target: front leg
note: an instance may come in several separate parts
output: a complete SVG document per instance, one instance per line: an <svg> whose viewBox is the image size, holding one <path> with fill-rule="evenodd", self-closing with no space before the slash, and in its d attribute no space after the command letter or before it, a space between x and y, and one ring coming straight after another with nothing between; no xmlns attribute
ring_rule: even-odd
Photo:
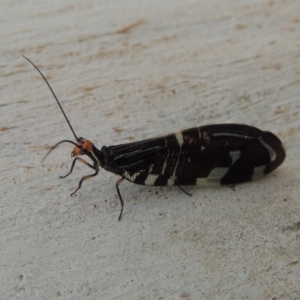
<svg viewBox="0 0 300 300"><path fill-rule="evenodd" d="M100 170L95 168L96 172L93 174L82 177L80 181L77 189L72 193L71 192L71 196L77 192L81 187L83 181L87 180L97 175L99 171Z"/></svg>
<svg viewBox="0 0 300 300"><path fill-rule="evenodd" d="M81 158L79 157L77 157L73 160L70 171L64 176L60 176L59 178L65 178L71 174L75 165L75 164L77 160L82 163L95 170L95 167Z"/></svg>

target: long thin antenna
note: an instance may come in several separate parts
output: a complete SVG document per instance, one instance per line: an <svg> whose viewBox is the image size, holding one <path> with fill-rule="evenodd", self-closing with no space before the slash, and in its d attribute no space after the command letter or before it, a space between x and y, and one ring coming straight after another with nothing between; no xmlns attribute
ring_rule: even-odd
<svg viewBox="0 0 300 300"><path fill-rule="evenodd" d="M40 74L48 86L54 97L62 112L73 134L76 140L79 141L79 139L76 135L75 132L72 127L61 105L58 99L50 85L45 77L36 65L29 59L23 55L22 56L28 61L29 61ZM49 151L50 153L53 149L50 151ZM46 155L47 156L49 153Z"/></svg>
<svg viewBox="0 0 300 300"><path fill-rule="evenodd" d="M64 142L70 143L76 146L77 148L78 146L78 145L72 141L68 140L63 140L59 142L53 146L51 148L46 154L43 158L41 162L43 163L48 156L55 148L62 143L66 143Z"/></svg>

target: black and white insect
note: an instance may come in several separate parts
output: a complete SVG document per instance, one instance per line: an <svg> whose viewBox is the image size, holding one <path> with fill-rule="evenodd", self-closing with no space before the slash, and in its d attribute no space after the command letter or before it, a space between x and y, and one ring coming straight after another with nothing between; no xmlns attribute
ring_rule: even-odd
<svg viewBox="0 0 300 300"><path fill-rule="evenodd" d="M34 66L46 82L59 106L77 142L69 140L63 140L54 145L45 157L61 143L71 143L75 146L72 152L73 161L70 170L62 179L71 174L77 161L82 163L94 170L93 174L82 177L77 188L71 195L78 191L84 181L97 175L100 167L121 177L116 183L116 189L121 205L119 220L121 219L124 203L119 188L120 183L125 179L136 184L152 186L171 186L175 185L180 187L184 185L229 185L241 183L257 179L276 169L285 160L285 152L282 142L273 133L250 126L241 124L219 124L197 127L160 137L142 141L112 146L103 146L100 150L90 141L82 137L78 138L53 90L42 73L28 58L24 57ZM92 164L81 158L82 155L86 155L92 160Z"/></svg>

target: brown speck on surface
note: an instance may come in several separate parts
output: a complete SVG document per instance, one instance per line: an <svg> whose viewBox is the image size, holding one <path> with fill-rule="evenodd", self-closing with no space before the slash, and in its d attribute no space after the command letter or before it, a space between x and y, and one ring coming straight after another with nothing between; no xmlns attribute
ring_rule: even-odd
<svg viewBox="0 0 300 300"><path fill-rule="evenodd" d="M116 132L123 132L123 129L122 129L118 127L113 127L113 130Z"/></svg>
<svg viewBox="0 0 300 300"><path fill-rule="evenodd" d="M116 31L117 34L122 34L129 33L130 30L135 27L139 25L144 22L144 19L139 19L141 20L135 21L135 22L128 25Z"/></svg>
<svg viewBox="0 0 300 300"><path fill-rule="evenodd" d="M280 114L284 113L289 109L286 107L279 107L281 106L277 107L277 110L276 108L275 114Z"/></svg>
<svg viewBox="0 0 300 300"><path fill-rule="evenodd" d="M267 70L271 69L280 70L281 68L281 64L277 63L279 64L273 64L262 66L262 70Z"/></svg>
<svg viewBox="0 0 300 300"><path fill-rule="evenodd" d="M291 26L283 28L288 31L293 31L297 30L293 27L289 27Z"/></svg>
<svg viewBox="0 0 300 300"><path fill-rule="evenodd" d="M10 127L2 126L4 127L0 127L0 131L6 131L14 128L15 127Z"/></svg>
<svg viewBox="0 0 300 300"><path fill-rule="evenodd" d="M78 36L77 41L80 43L92 38L94 36L90 35L80 35L82 36Z"/></svg>
<svg viewBox="0 0 300 300"><path fill-rule="evenodd" d="M25 275L20 274L18 277L18 278L20 281L23 280L24 276Z"/></svg>
<svg viewBox="0 0 300 300"><path fill-rule="evenodd" d="M88 86L78 87L77 90L84 91L89 91L99 88L99 86L95 86L97 85L93 86Z"/></svg>
<svg viewBox="0 0 300 300"><path fill-rule="evenodd" d="M183 292L182 294L181 292L180 298L183 299L190 299L190 297L189 293L185 292Z"/></svg>
<svg viewBox="0 0 300 300"><path fill-rule="evenodd" d="M132 141L136 140L135 139L135 137L129 136L131 137L127 137L126 139Z"/></svg>
<svg viewBox="0 0 300 300"><path fill-rule="evenodd" d="M43 51L43 49L49 47L50 45L54 45L53 44L52 42L49 42L41 45L39 45L36 47L36 51L39 53Z"/></svg>
<svg viewBox="0 0 300 300"><path fill-rule="evenodd" d="M235 29L239 30L243 30L243 29L247 28L247 25L245 24L237 24L235 27Z"/></svg>
<svg viewBox="0 0 300 300"><path fill-rule="evenodd" d="M298 264L299 262L300 261L296 260L291 262L287 265L290 266L294 266Z"/></svg>
<svg viewBox="0 0 300 300"><path fill-rule="evenodd" d="M30 145L29 148L34 149L44 149L48 150L52 149L53 146L45 145ZM29 145L28 143L24 143L24 144Z"/></svg>

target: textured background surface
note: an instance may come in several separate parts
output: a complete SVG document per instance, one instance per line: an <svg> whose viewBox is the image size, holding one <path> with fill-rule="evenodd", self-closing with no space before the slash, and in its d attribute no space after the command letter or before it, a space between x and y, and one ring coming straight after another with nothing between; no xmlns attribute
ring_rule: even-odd
<svg viewBox="0 0 300 300"><path fill-rule="evenodd" d="M300 1L233 1L175 1L171 0L131 1L13 1L3 0L0 11L1 44L0 51L0 133L1 137L0 192L0 279L1 299L278 299L300 299L300 199L299 194L300 100ZM57 178L69 170L72 145L62 145L41 165L46 148L62 139L73 139L72 134L47 87L33 67L22 58L24 53L38 65L50 81L78 135L92 140L98 147L153 137L191 127L214 123L229 122L246 123L275 133L285 142L288 157L282 167L262 180L230 188L226 187L212 188L189 187L193 197L189 198L177 188L161 188L137 186L126 182L121 187L125 208L122 222L117 221L120 208L114 185L118 177L103 171L94 179L84 183L83 188L73 197L68 196L76 187L81 176L91 172L84 165L78 166L73 174L65 180Z"/></svg>

